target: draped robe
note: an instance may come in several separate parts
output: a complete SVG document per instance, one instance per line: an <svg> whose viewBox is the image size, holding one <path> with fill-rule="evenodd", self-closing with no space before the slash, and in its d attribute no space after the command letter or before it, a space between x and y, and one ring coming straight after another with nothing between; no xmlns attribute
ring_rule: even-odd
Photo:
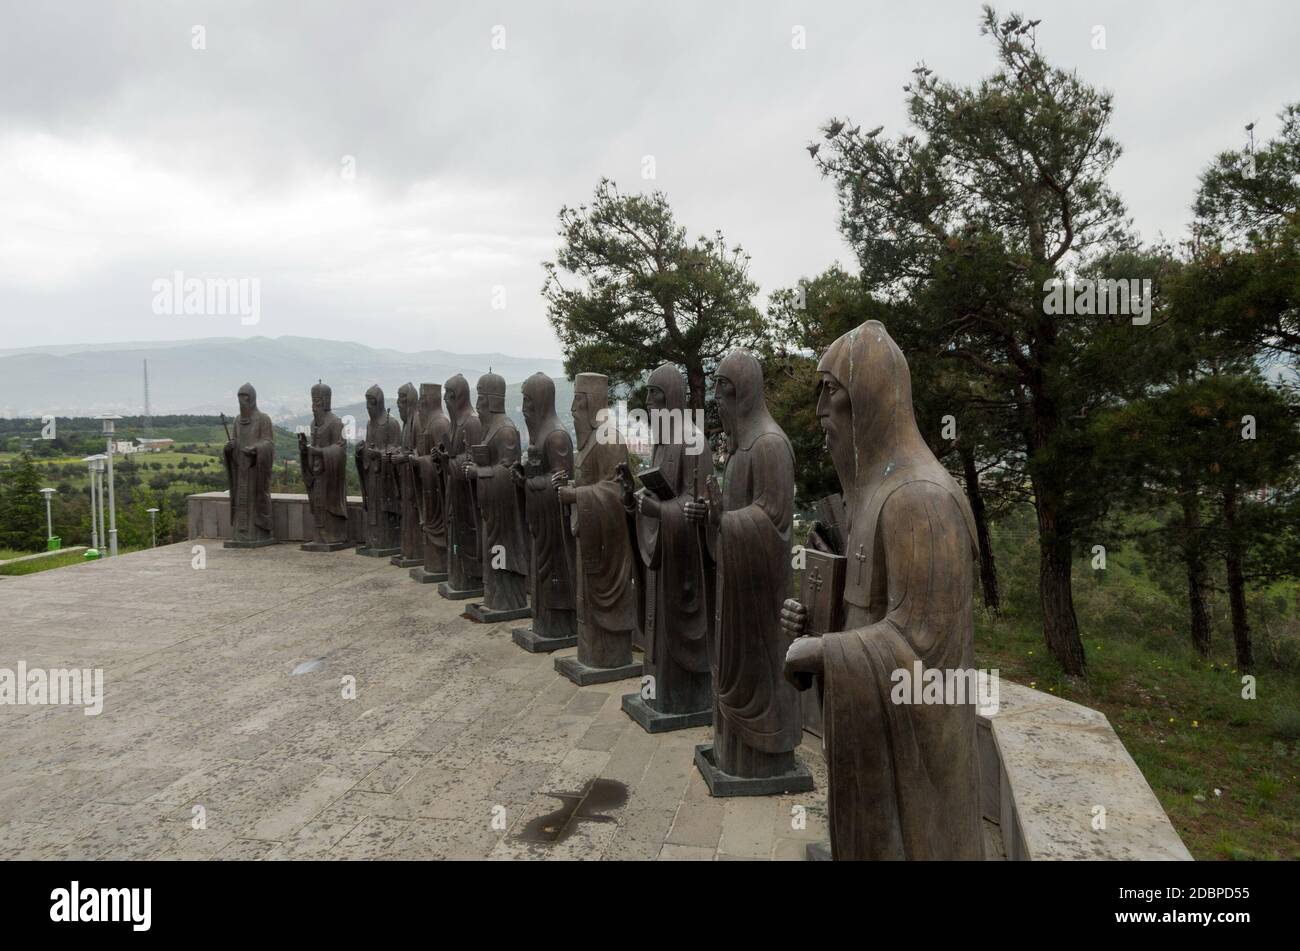
<svg viewBox="0 0 1300 951"><path fill-rule="evenodd" d="M711 708L711 675L708 647L709 614L705 591L704 560L698 541L698 530L684 515L685 504L705 496L705 479L712 471L712 456L705 441L701 454L689 454L683 442L655 442L650 460L674 491L673 499L658 501L659 516L655 518L636 513L633 517L639 572L637 589L641 596L638 615L642 625L647 674L654 677L654 695L646 703L660 713L687 713ZM687 409L685 383L676 367L668 364L652 373L648 384L664 391L666 410L683 412Z"/></svg>
<svg viewBox="0 0 1300 951"><path fill-rule="evenodd" d="M493 610L513 610L527 605L527 579L530 548L524 525L520 493L509 471L520 458L520 434L514 424L505 414L487 417L483 443L488 449L488 464L476 467L476 494L481 521L482 539L480 550L484 583L484 606Z"/></svg>
<svg viewBox="0 0 1300 951"><path fill-rule="evenodd" d="M715 697L714 757L720 771L747 778L780 775L795 767L793 752L801 743L802 731L796 691L783 675L784 655L789 642L779 625L780 610L792 587L791 550L794 489L793 451L784 433L769 419L769 424L735 447L727 462L722 490L723 512L719 525L706 531L709 553L716 561L714 638L710 648Z"/></svg>
<svg viewBox="0 0 1300 951"><path fill-rule="evenodd" d="M326 543L343 542L349 539L346 488L346 442L344 438L342 421L332 412L325 412L320 422L313 420L310 433L310 447L320 451L303 453L301 463L308 492L309 505L313 518L313 541Z"/></svg>
<svg viewBox="0 0 1300 951"><path fill-rule="evenodd" d="M416 453L412 461L418 507L418 516L423 538L424 567L427 572L439 574L447 571L447 534L446 481L440 465L434 458L433 449L440 444L446 445L449 440L451 425L445 413L420 411L417 426Z"/></svg>
<svg viewBox="0 0 1300 951"><path fill-rule="evenodd" d="M973 666L973 568L977 554L976 532L965 495L919 437L912 414L910 380L904 357L879 323L872 320L836 341L819 365L847 389L853 408L853 471L841 473L848 520L844 631L823 634L823 705L824 743L829 774L828 813L834 859L980 859L983 855L975 703L901 704L893 701L894 671L932 670L970 670Z"/></svg>
<svg viewBox="0 0 1300 951"><path fill-rule="evenodd" d="M266 414L254 409L247 418L238 415L232 436L234 447L226 446L223 453L229 486L232 538L238 541L254 541L273 537L273 526L270 483L274 452L273 424ZM248 448L254 449L256 454L249 456L242 451Z"/></svg>
<svg viewBox="0 0 1300 951"><path fill-rule="evenodd" d="M633 585L632 553L616 466L628 462L627 448L621 441L602 442L592 430L575 459L576 502L571 508L571 526L577 538L578 661L592 667L617 667L631 663L631 632L636 623L636 592Z"/></svg>
<svg viewBox="0 0 1300 951"><path fill-rule="evenodd" d="M418 408L413 408L401 425L401 448L403 452L396 464L400 501L400 558L402 562L415 561L424 562L423 542L423 532L420 521L414 457L417 450L418 428Z"/></svg>
<svg viewBox="0 0 1300 951"><path fill-rule="evenodd" d="M527 476L524 488L527 526L532 537L532 556L533 631L541 637L570 637L576 630L574 597L575 549L574 539L565 522L557 491L551 481L551 473L559 471L570 477L573 471L574 459L571 438L554 415L540 429L539 459L536 473Z"/></svg>
<svg viewBox="0 0 1300 951"><path fill-rule="evenodd" d="M385 457L385 450L401 445L401 426L386 413L379 418L370 420L364 441L356 451L356 464L362 487L365 531L365 547L377 551L399 548L400 512L400 490L394 466Z"/></svg>
<svg viewBox="0 0 1300 951"><path fill-rule="evenodd" d="M470 460L469 447L480 443L482 432L479 416L468 409L453 419L448 456L447 486L450 548L448 559L448 586L455 590L472 590L482 586L482 573L479 549L478 519L472 483L464 474L464 464Z"/></svg>

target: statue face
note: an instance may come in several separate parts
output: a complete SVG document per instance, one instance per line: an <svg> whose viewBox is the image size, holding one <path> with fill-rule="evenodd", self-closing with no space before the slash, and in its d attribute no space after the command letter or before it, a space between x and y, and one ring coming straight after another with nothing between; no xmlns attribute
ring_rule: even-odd
<svg viewBox="0 0 1300 951"><path fill-rule="evenodd" d="M319 417L329 409L323 395L312 395L312 408L313 414Z"/></svg>
<svg viewBox="0 0 1300 951"><path fill-rule="evenodd" d="M714 396L721 423L725 432L729 435L733 435L735 431L737 407L737 395L734 383L725 377L717 376L715 382Z"/></svg>
<svg viewBox="0 0 1300 951"><path fill-rule="evenodd" d="M848 391L834 375L828 372L822 372L816 409L819 422L825 432L827 446L831 453L833 462L842 483L846 486L852 484L855 476L853 464L853 411Z"/></svg>
<svg viewBox="0 0 1300 951"><path fill-rule="evenodd" d="M479 416L483 416L490 415L490 411L487 394L480 393L477 397L476 402L476 411Z"/></svg>
<svg viewBox="0 0 1300 951"><path fill-rule="evenodd" d="M666 408L666 397L662 389L656 386L651 386L647 388L646 399L647 409L662 409Z"/></svg>
<svg viewBox="0 0 1300 951"><path fill-rule="evenodd" d="M458 389L456 384L444 384L444 391L443 395L445 408L449 415L454 414L458 400Z"/></svg>
<svg viewBox="0 0 1300 951"><path fill-rule="evenodd" d="M398 405L400 418L405 422L408 418L410 413L416 401L413 393L409 390L401 390L398 396Z"/></svg>
<svg viewBox="0 0 1300 951"><path fill-rule="evenodd" d="M252 394L245 390L240 390L238 394L238 400L240 408L240 415L246 417L250 414L253 408L254 398Z"/></svg>
<svg viewBox="0 0 1300 951"><path fill-rule="evenodd" d="M575 429L579 434L594 429L594 421L589 407L588 396L584 393L575 393L571 406L571 413L574 421Z"/></svg>
<svg viewBox="0 0 1300 951"><path fill-rule="evenodd" d="M531 427L537 424L536 414L537 409L531 396L526 391L523 395L522 408L522 412L526 423Z"/></svg>
<svg viewBox="0 0 1300 951"><path fill-rule="evenodd" d="M378 394L372 393L367 393L366 398L366 404L369 415L373 418L382 413L383 409L382 401Z"/></svg>

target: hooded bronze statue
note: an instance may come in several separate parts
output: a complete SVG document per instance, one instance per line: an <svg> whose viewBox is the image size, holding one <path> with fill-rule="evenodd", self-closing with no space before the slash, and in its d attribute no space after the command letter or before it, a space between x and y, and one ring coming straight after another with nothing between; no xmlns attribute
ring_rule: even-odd
<svg viewBox="0 0 1300 951"><path fill-rule="evenodd" d="M483 595L483 588L479 544L478 519L473 484L466 475L465 466L470 460L470 447L481 443L482 426L471 402L468 382L462 374L456 374L444 383L443 396L451 426L447 445L437 450L446 476L449 545L448 558L448 579L439 585L438 592L447 599L460 600Z"/></svg>
<svg viewBox="0 0 1300 951"><path fill-rule="evenodd" d="M312 538L300 547L306 551L336 551L348 546L350 535L346 489L346 466L347 450L343 422L331 411L332 391L328 385L319 383L311 388L313 418L309 435L300 432L298 436L300 463L306 485L312 520Z"/></svg>
<svg viewBox="0 0 1300 951"><path fill-rule="evenodd" d="M896 671L973 669L972 567L977 553L973 521L965 496L925 444L914 420L909 372L904 356L880 323L871 320L835 341L820 361L817 411L845 497L847 528L843 631L795 639L784 662L788 676L803 687L814 677L822 687L824 743L829 775L828 810L834 859L979 859L983 856L975 702L902 704L893 701ZM807 609L791 600L783 611L783 626L791 635L802 635Z"/></svg>
<svg viewBox="0 0 1300 951"><path fill-rule="evenodd" d="M376 384L366 391L368 423L364 441L356 450L355 459L362 490L364 517L364 541L357 553L374 557L390 557L400 551L400 490L396 472L389 450L401 446L401 426L386 410L383 390Z"/></svg>
<svg viewBox="0 0 1300 951"><path fill-rule="evenodd" d="M256 393L252 385L245 383L238 391L239 411L234 430L223 450L223 457L228 481L232 534L225 547L246 548L274 544L270 483L274 454L273 426L269 417L257 409Z"/></svg>
<svg viewBox="0 0 1300 951"><path fill-rule="evenodd" d="M410 574L415 580L426 583L446 581L447 577L448 541L445 476L441 464L443 457L436 452L437 447L450 441L451 423L443 409L440 384L422 383L420 387L419 404L416 426L416 448L412 463L416 492L418 521L422 532L424 564L412 568Z"/></svg>
<svg viewBox="0 0 1300 951"><path fill-rule="evenodd" d="M400 552L392 557L392 563L398 567L411 568L424 563L423 534L419 519L414 460L418 435L418 394L413 384L408 382L399 387L398 400L399 415L401 422L401 445L388 450L389 462L394 467L398 480L400 500Z"/></svg>
<svg viewBox="0 0 1300 951"><path fill-rule="evenodd" d="M709 620L703 554L698 543L698 528L685 517L685 506L706 494L705 480L713 471L712 455L702 433L688 432L694 425L688 408L686 380L676 366L664 363L648 379L646 405L651 417L651 465L672 497L662 498L642 487L634 496L625 486L624 506L632 513L641 622L647 679L640 692L623 695L622 708L647 731L656 732L708 725L712 720L712 695L708 645Z"/></svg>
<svg viewBox="0 0 1300 951"><path fill-rule="evenodd" d="M791 548L794 494L794 458L789 440L766 408L761 365L748 350L734 350L721 361L715 374L715 399L729 449L722 491L711 477L707 502L686 505L687 516L705 523L704 538L709 559L714 563L714 628L710 653L715 697L713 745L697 747L695 761L713 795L757 795L811 790L812 775L793 753L803 738L796 689L784 678L782 664L788 641L781 627L781 608L792 582Z"/></svg>
<svg viewBox="0 0 1300 951"><path fill-rule="evenodd" d="M466 475L474 480L474 490L478 508L484 595L482 602L470 605L466 613L473 619L488 623L528 617L527 584L530 552L523 516L523 499L511 472L521 459L521 439L517 428L505 412L505 380L498 374L490 372L480 377L476 387L479 418L483 429L480 444L472 447L472 459L466 466Z"/></svg>
<svg viewBox="0 0 1300 951"><path fill-rule="evenodd" d="M522 385L523 413L528 430L529 442L526 458L512 470L516 481L524 490L526 521L532 540L531 586L533 621L529 628L515 628L512 637L518 645L532 652L547 652L577 644L574 595L575 553L574 540L564 521L557 489L550 477L558 472L565 481L572 476L574 460L572 439L558 417L555 406L555 384L551 378L540 372L529 377Z"/></svg>
<svg viewBox="0 0 1300 951"><path fill-rule="evenodd" d="M565 485L561 472L552 477L569 512L569 526L577 540L576 584L578 633L577 656L556 659L555 668L581 686L639 676L643 665L632 661L632 639L636 618L636 597L630 539L623 507L619 465L626 467L629 459L625 443L608 416L608 377L594 373L579 373L575 379L572 412L578 445L574 469L574 485Z"/></svg>

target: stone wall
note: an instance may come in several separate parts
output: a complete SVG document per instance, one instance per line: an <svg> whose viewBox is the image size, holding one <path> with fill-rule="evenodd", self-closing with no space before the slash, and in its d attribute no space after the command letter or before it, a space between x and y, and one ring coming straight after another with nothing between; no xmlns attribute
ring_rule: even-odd
<svg viewBox="0 0 1300 951"><path fill-rule="evenodd" d="M985 819L998 823L1006 856L1010 860L1191 860L1191 856L1137 766L1102 713L1047 693L1001 680L998 713L979 717L977 732L981 760L982 802Z"/></svg>
<svg viewBox="0 0 1300 951"><path fill-rule="evenodd" d="M190 495L187 499L188 538L231 538L229 497L226 491ZM299 542L309 540L312 523L307 494L272 493L273 534L276 539L283 542ZM348 502L350 539L359 544L363 541L362 498L349 495Z"/></svg>

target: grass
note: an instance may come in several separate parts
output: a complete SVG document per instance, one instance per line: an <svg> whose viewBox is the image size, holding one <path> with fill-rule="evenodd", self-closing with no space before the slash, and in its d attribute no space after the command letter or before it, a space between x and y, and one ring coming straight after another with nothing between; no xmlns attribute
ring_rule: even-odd
<svg viewBox="0 0 1300 951"><path fill-rule="evenodd" d="M83 553L77 552L65 552L44 558L12 565L0 565L0 575L11 576L26 575L78 563L84 561Z"/></svg>
<svg viewBox="0 0 1300 951"><path fill-rule="evenodd" d="M1291 671L1257 670L1256 699L1242 699L1243 684L1230 655L1214 654L1208 659L1170 644L1158 650L1124 636L1086 635L1089 669L1087 681L1066 678L1046 652L1040 630L1030 626L984 615L977 626L976 651L978 666L998 668L1003 677L1102 711L1138 765L1193 856L1198 859L1300 859L1300 676Z"/></svg>

